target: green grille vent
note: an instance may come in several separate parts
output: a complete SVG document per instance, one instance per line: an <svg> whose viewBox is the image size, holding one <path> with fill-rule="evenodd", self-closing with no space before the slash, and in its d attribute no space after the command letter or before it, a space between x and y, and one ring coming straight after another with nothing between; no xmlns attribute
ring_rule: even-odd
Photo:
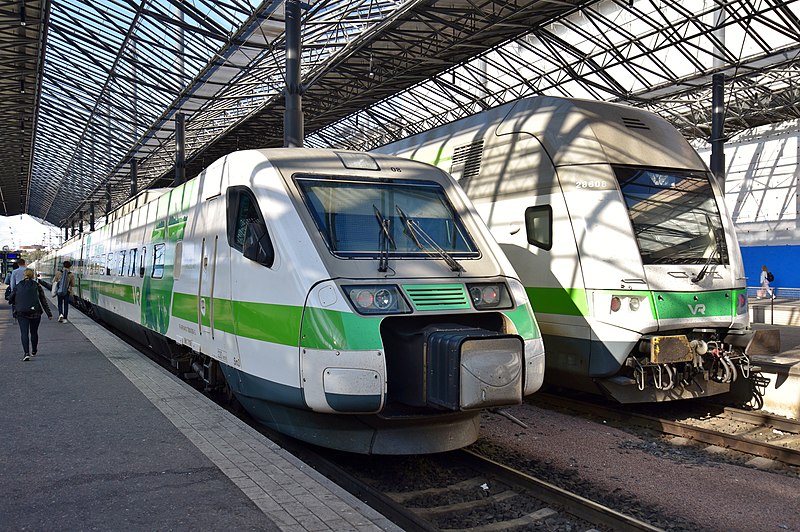
<svg viewBox="0 0 800 532"><path fill-rule="evenodd" d="M416 310L443 310L466 309L471 307L464 285L456 284L433 284L429 285L403 285L404 290L412 302Z"/></svg>

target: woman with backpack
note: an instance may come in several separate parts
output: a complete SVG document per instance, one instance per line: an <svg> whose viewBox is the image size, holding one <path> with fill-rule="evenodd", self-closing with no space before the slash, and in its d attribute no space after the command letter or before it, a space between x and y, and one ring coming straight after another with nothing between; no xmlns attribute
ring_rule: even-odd
<svg viewBox="0 0 800 532"><path fill-rule="evenodd" d="M770 284L774 279L774 275L768 269L766 265L763 265L761 273L760 278L761 293L768 295L773 301L775 298L774 293L774 289L770 288ZM760 299L760 293L759 296Z"/></svg>
<svg viewBox="0 0 800 532"><path fill-rule="evenodd" d="M71 261L63 261L63 269L57 272L52 283L56 293L58 302L59 317L58 321L61 323L67 323L69 310L70 298L73 290L75 275L70 271L71 265Z"/></svg>
<svg viewBox="0 0 800 532"><path fill-rule="evenodd" d="M18 282L12 291L9 302L14 306L14 316L17 320L20 328L22 345L24 352L23 361L29 361L31 357L36 355L38 344L38 330L43 312L48 315L48 320L53 318L43 290L36 280L34 270L27 268L24 272L22 281ZM32 346L32 351L28 348Z"/></svg>

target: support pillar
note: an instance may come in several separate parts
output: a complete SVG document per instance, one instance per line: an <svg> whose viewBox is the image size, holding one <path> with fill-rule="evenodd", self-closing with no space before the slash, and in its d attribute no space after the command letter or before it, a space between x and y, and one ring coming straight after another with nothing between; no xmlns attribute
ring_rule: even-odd
<svg viewBox="0 0 800 532"><path fill-rule="evenodd" d="M131 191L131 197L135 197L138 192L138 178L137 174L138 170L138 163L136 159L131 159L130 166Z"/></svg>
<svg viewBox="0 0 800 532"><path fill-rule="evenodd" d="M111 185L107 183L106 188L106 206L105 213L107 219L112 209L112 200Z"/></svg>
<svg viewBox="0 0 800 532"><path fill-rule="evenodd" d="M711 152L710 169L717 179L724 194L725 174L725 163L724 148L725 144L724 129L725 108L724 103L724 74L719 73L712 76L712 126L710 143L712 148Z"/></svg>
<svg viewBox="0 0 800 532"><path fill-rule="evenodd" d="M173 186L178 186L185 182L185 115L182 113L177 113L176 116L175 133L176 153L175 176L173 183Z"/></svg>
<svg viewBox="0 0 800 532"><path fill-rule="evenodd" d="M299 0L286 0L285 5L286 60L286 78L285 101L284 130L284 147L302 147L304 138L304 117L303 119L300 79L301 35L300 27L301 23L301 5Z"/></svg>

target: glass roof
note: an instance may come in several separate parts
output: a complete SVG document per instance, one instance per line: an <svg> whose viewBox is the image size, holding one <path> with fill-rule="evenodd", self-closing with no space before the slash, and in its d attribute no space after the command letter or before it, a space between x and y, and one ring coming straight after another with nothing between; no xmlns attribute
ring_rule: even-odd
<svg viewBox="0 0 800 532"><path fill-rule="evenodd" d="M725 73L727 97L726 136L755 125L799 118L798 97L800 93L800 3L793 1L619 1L607 0L589 5L545 26L535 28L520 37L451 68L437 76L319 130L307 139L308 146L344 146L354 149L370 149L516 99L537 94L622 102L644 107L665 117L689 138L709 138L711 118L711 75Z"/></svg>
<svg viewBox="0 0 800 532"><path fill-rule="evenodd" d="M319 0L304 7L302 25L302 75L306 146L368 149L521 97L546 94L615 101L646 107L664 116L691 138L707 138L710 132L710 87L712 73L726 74L726 136L756 125L799 118L800 0L662 0L586 1L518 0L512 3L489 0ZM284 35L283 2L248 0L53 0L46 2L0 0L0 63L15 75L0 79L0 123L6 131L0 152L6 162L0 170L0 198L6 215L24 212L63 226L121 204L131 195L131 160L137 160L137 189L171 183L175 164L175 116L186 116L187 176L193 176L219 156L235 149L283 145Z"/></svg>

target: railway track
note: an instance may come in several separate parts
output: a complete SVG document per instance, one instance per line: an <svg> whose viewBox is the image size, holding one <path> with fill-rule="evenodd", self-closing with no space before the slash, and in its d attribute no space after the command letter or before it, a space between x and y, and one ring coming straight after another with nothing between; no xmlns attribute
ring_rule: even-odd
<svg viewBox="0 0 800 532"><path fill-rule="evenodd" d="M408 457L356 457L339 455L312 461L316 467L397 524L407 530L489 532L505 530L562 529L585 530L638 530L655 531L661 529L514 469L467 450L462 450L437 455Z"/></svg>
<svg viewBox="0 0 800 532"><path fill-rule="evenodd" d="M752 455L771 459L791 466L800 466L800 422L758 411L752 411L729 407L716 407L717 412L712 415L708 406L698 411L706 412L681 421L662 415L639 412L640 407L653 411L661 405L650 405L643 407L636 405L620 405L545 393L538 393L532 402L537 405L562 407L627 424L632 424L671 435ZM683 411L689 410L688 406L679 405Z"/></svg>
<svg viewBox="0 0 800 532"><path fill-rule="evenodd" d="M118 330L109 330L172 373L195 385L196 389L248 423L254 428L330 478L406 530L480 532L537 530L541 529L586 530L658 531L662 529L512 468L468 450L412 457L396 456L375 457L338 452L314 447L271 430L256 422L219 393L205 393L201 382L176 371L166 359ZM381 470L378 481L369 471Z"/></svg>

